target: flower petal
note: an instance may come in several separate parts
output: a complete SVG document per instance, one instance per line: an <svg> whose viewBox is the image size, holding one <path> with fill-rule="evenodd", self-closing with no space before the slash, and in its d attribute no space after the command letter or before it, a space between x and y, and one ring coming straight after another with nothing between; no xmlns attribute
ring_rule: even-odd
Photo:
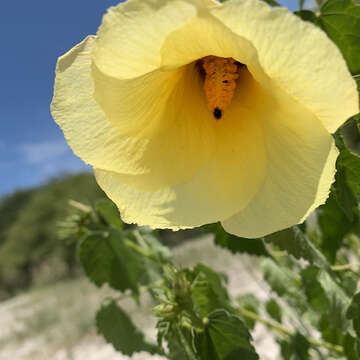
<svg viewBox="0 0 360 360"><path fill-rule="evenodd" d="M110 76L121 78L130 78L143 75L160 67L160 49L166 37L173 31L182 26L196 14L199 8L221 6L214 0L129 0L110 8L104 18L98 32L98 38L93 52L94 60L101 71Z"/></svg>
<svg viewBox="0 0 360 360"><path fill-rule="evenodd" d="M280 87L287 92L295 99L309 109L321 120L328 131L333 133L349 117L359 112L358 96L355 83L338 48L328 39L325 33L310 23L303 21L284 8L271 8L262 1L254 0L229 0L223 6L210 10L212 14L235 33L249 41L256 48L260 65L268 76Z"/></svg>
<svg viewBox="0 0 360 360"><path fill-rule="evenodd" d="M207 161L211 155L214 142L214 132L211 125L213 121L204 101L202 93L199 89L199 76L194 66L171 71L157 70L140 78L125 80L112 79L94 68L95 88L95 97L104 110L114 127L130 139L135 139L143 145L138 152L139 166L144 169L144 176L133 176L122 173L123 179L133 186L148 190L155 190L185 181ZM101 165L97 167L104 169Z"/></svg>
<svg viewBox="0 0 360 360"><path fill-rule="evenodd" d="M228 134L228 146L223 142L224 148L215 155L213 161L208 163L188 181L172 186L153 191L147 191L135 186L131 178L99 169L95 169L95 176L100 186L105 192L118 206L123 220L128 223L135 223L139 225L147 225L154 228L167 228L176 229L198 226L210 222L214 222L225 218L246 206L260 187L263 178L264 162L263 155L257 146L261 149L263 145L258 143L262 136L239 136L236 132ZM234 137L245 142L234 142Z"/></svg>
<svg viewBox="0 0 360 360"><path fill-rule="evenodd" d="M261 134L257 141L255 133L259 133L259 126L256 115L259 104L245 105L245 98L250 99L252 93L256 99L256 91L261 91L251 85L255 83L253 79L244 77L239 88L239 92L244 100L234 101L232 109L236 108L235 104L240 103L240 108L236 110L229 109L228 114L222 121L217 122L207 107L203 84L203 79L196 62L173 70L165 70L161 68L138 78L123 80L110 77L104 74L95 66L92 71L95 82L95 98L101 106L112 124L123 134L132 138L139 138L145 144L141 152L142 158L140 162L142 167L147 169L146 176L141 178L129 177L128 183L133 187L149 190L186 181L196 172L207 163L211 161L229 146L228 142L229 136L233 136L235 142L245 144L249 142L248 138L244 138L247 133L253 144L260 143L256 152L259 157L259 167L263 167L261 154L263 150ZM250 105L253 109L253 114L247 109ZM237 130L239 134L234 135Z"/></svg>
<svg viewBox="0 0 360 360"><path fill-rule="evenodd" d="M184 25L171 33L165 40L161 49L161 64L163 67L174 68L187 64L204 57L210 55L227 58L231 57L241 62L251 66L256 55L256 50L247 39L234 33L221 22L210 14L208 11L201 11Z"/></svg>
<svg viewBox="0 0 360 360"><path fill-rule="evenodd" d="M99 88L94 94L115 126L120 123L130 124L136 129L128 136L140 136L147 140L147 144L142 153L141 161L148 171L146 174L133 176L114 172L106 172L99 166L96 172L99 184L116 204L127 221L155 227L167 227L174 228L196 226L206 223L225 219L246 206L259 189L264 179L266 161L261 122L261 115L268 114L272 102L245 68L241 72L237 88L231 105L224 112L222 119L217 121L207 107L203 86L203 79L195 62L186 66L169 72L175 73L176 80L175 84L169 84L174 88L168 96L164 93L167 83L157 82L156 76L162 76L162 69L145 76L156 75L144 88L139 82L139 89L135 92L128 91L128 85L122 89L123 80L111 79L97 70L95 81ZM158 214L167 214L162 219ZM138 79L126 80L132 83ZM151 95L161 93L157 98ZM150 95L150 101L145 100Z"/></svg>
<svg viewBox="0 0 360 360"><path fill-rule="evenodd" d="M266 136L268 162L267 177L261 189L256 195L246 209L224 221L223 225L226 231L242 237L253 238L261 237L273 232L286 228L303 221L310 212L326 200L331 184L334 180L336 158L338 154L332 138L320 122L308 111L301 111L301 106L288 98L288 107L284 102L278 106L289 110L288 117L275 113L264 122L264 132Z"/></svg>
<svg viewBox="0 0 360 360"><path fill-rule="evenodd" d="M325 203L329 195L331 185L334 181L334 175L336 171L336 162L339 152L336 146L333 140L330 151L321 175L316 195L314 202L307 212L299 222L300 224L307 218L309 214L313 211L319 206Z"/></svg>
<svg viewBox="0 0 360 360"><path fill-rule="evenodd" d="M137 161L143 145L137 139L123 138L119 133L110 123L102 110L93 97L94 86L91 76L91 49L96 37L90 36L60 58L57 63L54 96L51 106L51 110L53 117L62 130L68 143L74 152L86 162L94 166L100 166L104 169L134 174L143 173L144 169L140 168Z"/></svg>

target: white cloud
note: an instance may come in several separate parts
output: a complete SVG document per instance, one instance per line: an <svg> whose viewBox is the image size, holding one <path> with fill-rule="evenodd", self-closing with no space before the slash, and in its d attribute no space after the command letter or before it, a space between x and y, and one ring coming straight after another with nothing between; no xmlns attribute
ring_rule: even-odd
<svg viewBox="0 0 360 360"><path fill-rule="evenodd" d="M46 141L22 144L18 150L20 153L23 161L28 169L41 181L45 180L51 176L55 176L60 173L69 173L87 170L90 168L76 156L72 152L64 139L60 139L60 140Z"/></svg>
<svg viewBox="0 0 360 360"><path fill-rule="evenodd" d="M36 143L29 143L21 145L19 150L23 156L24 160L29 164L42 164L55 159L62 157L66 153L70 151L68 146L64 140L55 140L51 141L48 141Z"/></svg>
<svg viewBox="0 0 360 360"><path fill-rule="evenodd" d="M317 5L315 0L305 0L304 3L303 8L306 9L313 10L317 8Z"/></svg>
<svg viewBox="0 0 360 360"><path fill-rule="evenodd" d="M78 158L69 152L66 156L62 156L62 157L42 164L40 168L41 175L45 178L56 175L60 173L70 173L79 171L83 171L91 167L88 166Z"/></svg>

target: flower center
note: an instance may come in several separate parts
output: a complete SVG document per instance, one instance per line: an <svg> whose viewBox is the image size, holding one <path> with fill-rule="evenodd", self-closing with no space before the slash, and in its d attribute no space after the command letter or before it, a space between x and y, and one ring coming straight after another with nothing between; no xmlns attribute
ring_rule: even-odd
<svg viewBox="0 0 360 360"><path fill-rule="evenodd" d="M210 55L205 57L200 60L200 64L205 75L204 88L207 104L215 119L221 119L223 112L230 104L236 88L236 81L239 76L239 68L245 65L231 58L224 58Z"/></svg>

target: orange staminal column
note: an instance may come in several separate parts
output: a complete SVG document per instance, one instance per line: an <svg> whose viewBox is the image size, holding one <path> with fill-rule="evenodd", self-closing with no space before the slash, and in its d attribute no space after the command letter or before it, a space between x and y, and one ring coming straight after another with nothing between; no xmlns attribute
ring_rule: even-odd
<svg viewBox="0 0 360 360"><path fill-rule="evenodd" d="M221 119L223 112L230 104L236 88L236 81L239 76L239 69L242 64L231 58L225 58L213 56L206 56L199 61L201 61L201 65L205 73L204 89L209 110L211 111L215 119Z"/></svg>

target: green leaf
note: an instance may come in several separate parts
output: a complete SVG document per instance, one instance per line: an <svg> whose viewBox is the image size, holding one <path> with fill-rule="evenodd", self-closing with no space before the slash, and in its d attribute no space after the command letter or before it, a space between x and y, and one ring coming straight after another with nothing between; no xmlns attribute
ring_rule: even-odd
<svg viewBox="0 0 360 360"><path fill-rule="evenodd" d="M341 247L345 236L351 231L352 223L348 218L348 217L340 207L335 197L334 191L330 195L325 204L318 208L318 221L322 235L321 239L322 241L322 248L324 255L325 253L331 263L335 263L336 253Z"/></svg>
<svg viewBox="0 0 360 360"><path fill-rule="evenodd" d="M281 323L282 319L282 310L278 304L275 299L271 299L266 302L266 310L269 315L275 320L280 323Z"/></svg>
<svg viewBox="0 0 360 360"><path fill-rule="evenodd" d="M325 292L323 288L317 278L319 273L319 269L313 266L309 266L301 271L302 282L305 293L308 301L314 310L319 313L326 313L329 307L329 302Z"/></svg>
<svg viewBox="0 0 360 360"><path fill-rule="evenodd" d="M157 238L152 230L146 227L139 227L138 229L130 232L135 236L137 241L142 248L147 250L153 254L157 258L160 263L166 263L170 262L172 258L172 254L168 247L164 246ZM138 233L141 236L137 236Z"/></svg>
<svg viewBox="0 0 360 360"><path fill-rule="evenodd" d="M205 267L204 265L198 265L196 278L192 284L192 295L195 309L199 314L201 318L208 316L211 312L217 309L225 309L230 310L231 308L228 295L226 289L222 285L221 281L217 274L210 269ZM206 271L200 271L201 267L206 268Z"/></svg>
<svg viewBox="0 0 360 360"><path fill-rule="evenodd" d="M302 292L301 283L300 277L296 273L285 267L281 267L271 259L263 259L261 262L261 267L265 281L269 284L272 290L281 297L283 297L291 302L292 305L297 307L301 310L306 310L307 306L305 297Z"/></svg>
<svg viewBox="0 0 360 360"><path fill-rule="evenodd" d="M353 338L350 334L346 334L343 345L345 355L347 360L360 360L360 339Z"/></svg>
<svg viewBox="0 0 360 360"><path fill-rule="evenodd" d="M200 360L201 359L214 360L218 360L220 359L214 348L211 337L207 331L202 332L204 333L195 333L195 339L194 344L196 351L199 355Z"/></svg>
<svg viewBox="0 0 360 360"><path fill-rule="evenodd" d="M346 216L349 221L353 221L354 217L354 207L356 206L357 202L354 195L351 190L347 182L346 177L346 169L340 165L339 159L338 157L337 164L337 171L335 177L335 183L333 187L332 191L339 206L342 210Z"/></svg>
<svg viewBox="0 0 360 360"><path fill-rule="evenodd" d="M360 292L355 295L354 296L348 309L347 310L346 315L347 319L348 319L352 320L354 329L358 337L360 338Z"/></svg>
<svg viewBox="0 0 360 360"><path fill-rule="evenodd" d="M290 341L283 341L279 344L281 344L281 353L284 359L285 360L306 360L310 359L309 353L310 345L307 339L301 334L298 331L295 335L291 336Z"/></svg>
<svg viewBox="0 0 360 360"><path fill-rule="evenodd" d="M107 199L103 199L96 201L95 206L96 211L98 211L98 212L107 223L108 224L115 227L121 228L123 227L123 223L120 217L119 211L118 210L115 204L111 201Z"/></svg>
<svg viewBox="0 0 360 360"><path fill-rule="evenodd" d="M341 126L340 133L342 136L344 140L344 142L347 148L352 152L359 155L360 153L360 146L359 148L360 136L359 125L360 117L360 113L357 113L359 114L353 116L349 119Z"/></svg>
<svg viewBox="0 0 360 360"><path fill-rule="evenodd" d="M341 134L337 133L335 136L336 145L340 151L336 164L337 171L335 177L336 181L334 185L335 191L335 197L340 207L347 217L350 222L354 221L357 203L360 199L360 157L348 149Z"/></svg>
<svg viewBox="0 0 360 360"><path fill-rule="evenodd" d="M270 256L264 244L262 239L253 239L241 238L226 232L218 222L213 224L204 226L203 229L206 232L215 234L214 240L216 245L229 250L233 253L246 253L250 255L261 256Z"/></svg>
<svg viewBox="0 0 360 360"><path fill-rule="evenodd" d="M273 291L279 295L280 297L287 293L297 293L299 288L300 284L299 280L294 273L290 270L286 268L281 268L273 261L269 259L264 259L261 263L261 267L263 274L264 278L271 287Z"/></svg>
<svg viewBox="0 0 360 360"><path fill-rule="evenodd" d="M251 343L251 336L246 327L240 318L234 315L230 314L224 310L217 310L209 315L204 332L196 334L194 343L197 351L201 359L214 360L257 360L259 358L254 348Z"/></svg>
<svg viewBox="0 0 360 360"><path fill-rule="evenodd" d="M344 332L348 330L349 326L349 322L346 318L346 311L348 307L350 302L349 298L344 291L332 278L326 271L320 270L317 278L325 293L328 300L329 305L328 310L329 321L334 328L338 328Z"/></svg>
<svg viewBox="0 0 360 360"><path fill-rule="evenodd" d="M332 343L341 345L347 332L350 328L350 323L346 316L346 311L351 301L344 291L334 280L328 273L323 270L319 269L318 274L314 274L315 278L314 281L318 281L324 291L327 300L326 302L328 305L327 309L322 309L321 316L318 326L324 340Z"/></svg>
<svg viewBox="0 0 360 360"><path fill-rule="evenodd" d="M341 51L347 63L349 68L353 75L360 74L360 30L360 6L349 0L328 0L321 8L321 12L320 19L322 27L339 48Z"/></svg>
<svg viewBox="0 0 360 360"><path fill-rule="evenodd" d="M121 308L116 305L115 301L111 300L104 303L101 308L97 313L96 318L96 325L98 333L102 334L108 343L111 343L116 350L126 355L130 356L137 352L144 351L148 352L152 354L159 353L159 348L152 342L146 339L145 335L134 325L129 317Z"/></svg>
<svg viewBox="0 0 360 360"><path fill-rule="evenodd" d="M153 283L163 278L163 265L167 264L171 262L172 256L171 252L166 246L162 245L158 239L154 235L154 233L148 228L143 227L122 232L125 239L125 244L136 256L137 262L138 260L137 266L141 268L143 272L141 277L139 279L142 285L148 285L149 283Z"/></svg>
<svg viewBox="0 0 360 360"><path fill-rule="evenodd" d="M188 360L200 360L195 352L195 350L193 346L193 337L186 328L180 326L180 325L176 324L175 327L178 338L179 341L182 347L182 349L186 356Z"/></svg>
<svg viewBox="0 0 360 360"><path fill-rule="evenodd" d="M112 283L115 288L117 287L112 278L112 273L116 263L117 263L115 254L108 241L108 234L104 234L99 232L100 233L93 233L85 235L80 244L78 251L79 258L87 276L95 285L100 286L106 283Z"/></svg>
<svg viewBox="0 0 360 360"><path fill-rule="evenodd" d="M340 150L340 152L337 163L337 168L342 168L344 172L344 176L349 187L356 199L360 201L360 156L349 150L346 146L342 138L338 136L336 143Z"/></svg>
<svg viewBox="0 0 360 360"><path fill-rule="evenodd" d="M226 289L227 279L226 275L219 273L216 272L210 268L202 264L197 264L193 270L193 271L196 275L200 273L201 273L205 274L208 281L214 291L214 292L219 299L224 302L229 301L229 297Z"/></svg>
<svg viewBox="0 0 360 360"><path fill-rule="evenodd" d="M252 312L256 314L260 313L259 312L260 301L259 303L259 301L254 294L250 293L249 293L242 295L237 298L237 302L239 303L240 307L240 309L244 309ZM243 319L248 328L253 329L255 325L255 320L245 317Z"/></svg>
<svg viewBox="0 0 360 360"><path fill-rule="evenodd" d="M358 91L360 92L360 74L356 74L358 75L354 75L353 77L356 82Z"/></svg>
<svg viewBox="0 0 360 360"><path fill-rule="evenodd" d="M158 344L160 348L162 348L164 340L167 342L168 353L167 354L167 358L171 360L189 360L189 357L184 350L182 343L184 340L184 336L186 342L191 343L192 341L192 337L190 331L183 328L182 331L182 335L183 339L181 340L179 337L178 331L176 327L176 323L161 319L157 323L156 327L158 331L157 338Z"/></svg>
<svg viewBox="0 0 360 360"><path fill-rule="evenodd" d="M262 0L271 6L274 7L280 6L280 4L275 0Z"/></svg>
<svg viewBox="0 0 360 360"><path fill-rule="evenodd" d="M296 226L273 234L266 237L266 241L272 243L276 245L282 250L286 251L297 259L301 258L307 260L311 264L326 269L330 271L330 268L324 256L315 246L303 232Z"/></svg>
<svg viewBox="0 0 360 360"><path fill-rule="evenodd" d="M139 293L139 286L144 277L144 271L141 259L138 254L134 253L133 250L126 246L125 241L120 231L112 230L110 232L104 233L100 232L90 234L84 237L79 247L78 252L80 260L89 279L98 286L108 283L112 287L121 291L129 289L135 294Z"/></svg>
<svg viewBox="0 0 360 360"><path fill-rule="evenodd" d="M359 114L353 116L353 120L357 121L356 122L359 133L360 135L360 113L357 113ZM356 81L360 81L360 75L358 75L354 77L358 80Z"/></svg>
<svg viewBox="0 0 360 360"><path fill-rule="evenodd" d="M171 324L170 321L169 321L165 319L159 319L156 325L157 333L157 342L159 347L162 348L164 339L166 339L170 331Z"/></svg>
<svg viewBox="0 0 360 360"><path fill-rule="evenodd" d="M319 19L313 11L307 10L300 10L293 13L298 16L303 20L312 23L317 26L321 26Z"/></svg>
<svg viewBox="0 0 360 360"><path fill-rule="evenodd" d="M324 340L333 344L342 344L344 340L344 338L345 332L344 332L339 328L335 326L331 320L331 314L327 313L323 314L322 313L320 320L318 324L318 328Z"/></svg>
<svg viewBox="0 0 360 360"><path fill-rule="evenodd" d="M211 312L217 309L225 309L229 310L231 309L229 297L225 284L225 277L222 275L217 273L210 268L202 264L198 264L194 269L193 272L195 279L192 284L192 293L194 302L201 317L205 317Z"/></svg>
<svg viewBox="0 0 360 360"><path fill-rule="evenodd" d="M347 295L348 296L352 297L354 294L356 292L359 278L359 274L355 272L351 271L339 271L341 272L337 272L337 274L341 283L341 286L344 291Z"/></svg>

